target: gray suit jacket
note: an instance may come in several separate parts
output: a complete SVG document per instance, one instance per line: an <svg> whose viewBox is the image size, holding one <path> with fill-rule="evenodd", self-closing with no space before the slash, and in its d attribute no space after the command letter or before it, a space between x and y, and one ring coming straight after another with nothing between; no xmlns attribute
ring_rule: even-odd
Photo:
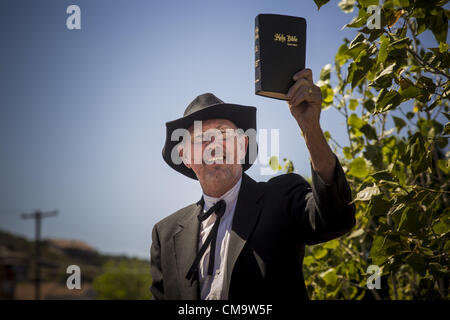
<svg viewBox="0 0 450 320"><path fill-rule="evenodd" d="M355 207L350 204L351 192L341 166L337 160L333 184L329 185L325 184L316 172L312 170L312 187L299 175L291 173L274 177L267 182L256 182L244 172L232 224L224 284L228 299L264 300L269 299L308 299L303 277L302 268L305 244L312 245L330 240L345 234L355 225ZM152 237L150 269L152 278L151 291L154 299L181 299L186 300L199 299L199 285L197 277L191 282L185 278L198 250L199 223L197 216L201 211L201 206L198 202L181 209L157 223L153 228Z"/></svg>

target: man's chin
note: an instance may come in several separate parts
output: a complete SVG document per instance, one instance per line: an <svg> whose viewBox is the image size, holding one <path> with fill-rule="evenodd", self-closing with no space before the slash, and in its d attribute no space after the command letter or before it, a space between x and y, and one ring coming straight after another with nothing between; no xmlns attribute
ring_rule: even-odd
<svg viewBox="0 0 450 320"><path fill-rule="evenodd" d="M213 163L209 164L205 164L204 168L208 175L220 176L224 175L228 175L230 170L230 165L223 163L222 164L218 163Z"/></svg>
<svg viewBox="0 0 450 320"><path fill-rule="evenodd" d="M205 164L206 171L207 170L218 170L225 169L227 166L227 164L223 163L211 163L209 164Z"/></svg>

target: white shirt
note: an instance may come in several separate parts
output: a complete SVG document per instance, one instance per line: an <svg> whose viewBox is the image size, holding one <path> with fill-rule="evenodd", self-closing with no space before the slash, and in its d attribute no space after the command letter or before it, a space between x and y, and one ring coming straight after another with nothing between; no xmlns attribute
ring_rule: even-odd
<svg viewBox="0 0 450 320"><path fill-rule="evenodd" d="M215 204L218 200L223 199L226 203L226 209L220 221L217 237L214 262L213 275L207 275L210 250L209 245L200 261L199 266L199 274L200 294L201 300L217 300L224 299L225 295L222 291L226 272L226 261L232 223L242 178L242 175L238 182L229 190L225 194L218 198L209 196L203 193L204 203L204 211L206 211ZM203 245L216 220L216 215L212 214L200 224L199 248Z"/></svg>

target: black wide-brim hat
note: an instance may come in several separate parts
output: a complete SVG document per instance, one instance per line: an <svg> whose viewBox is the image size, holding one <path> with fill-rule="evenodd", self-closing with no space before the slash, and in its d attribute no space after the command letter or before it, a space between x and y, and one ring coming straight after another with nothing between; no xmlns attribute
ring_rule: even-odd
<svg viewBox="0 0 450 320"><path fill-rule="evenodd" d="M239 128L245 132L249 129L254 129L256 134L256 108L251 106L247 106L225 103L214 95L210 93L205 93L197 97L189 104L184 113L183 117L172 121L166 122L166 138L162 153L163 158L170 167L183 174L193 179L198 179L192 169L186 167L179 156L177 152L171 152L181 140L183 136L177 141L171 141L172 133L177 129L188 129L196 120L220 119L226 119L231 121ZM244 171L251 167L256 158L256 151L251 160L249 154L250 140L247 146L245 161L242 167ZM172 161L172 156L174 157L179 164Z"/></svg>

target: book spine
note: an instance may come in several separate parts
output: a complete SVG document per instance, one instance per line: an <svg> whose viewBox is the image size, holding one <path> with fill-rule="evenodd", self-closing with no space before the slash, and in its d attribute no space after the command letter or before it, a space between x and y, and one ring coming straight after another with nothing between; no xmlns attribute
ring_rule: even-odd
<svg viewBox="0 0 450 320"><path fill-rule="evenodd" d="M261 52L259 32L259 20L257 17L255 20L255 93L262 90L261 79L261 69L260 52Z"/></svg>

